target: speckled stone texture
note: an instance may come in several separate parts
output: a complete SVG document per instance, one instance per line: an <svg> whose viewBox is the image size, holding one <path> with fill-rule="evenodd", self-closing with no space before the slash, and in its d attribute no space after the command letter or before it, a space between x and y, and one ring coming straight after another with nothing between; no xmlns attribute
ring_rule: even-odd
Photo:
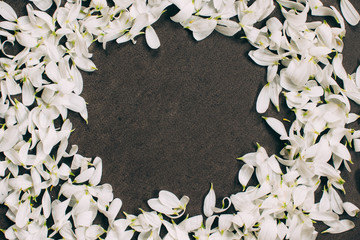
<svg viewBox="0 0 360 240"><path fill-rule="evenodd" d="M255 110L257 94L265 83L266 69L257 65L251 61L247 54L253 48L244 39L226 37L214 32L209 38L197 43L190 33L177 24L170 21L169 16L173 15L175 10L171 8L154 26L161 42L161 47L157 50L149 50L143 36L138 37L135 45L128 43L120 45L109 43L104 51L100 44L94 44L89 50L94 54L92 58L99 70L92 73L84 73L84 90L82 95L88 103L89 123L87 124L76 114L69 115L75 129L70 139L70 143L79 145L79 152L85 156L92 157L100 156L103 160L103 174L102 183L111 183L115 196L123 200L122 211L139 214L139 208L148 209L146 202L148 198L157 197L158 191L163 189L171 191L179 196L188 195L190 199L187 212L191 215L201 214L202 202L212 182L220 204L222 198L243 189L237 181L237 174L242 164L235 158L256 150L256 142L267 149L269 155L279 152L282 146L277 137ZM346 71L353 73L360 62L360 27L347 27L344 55ZM345 186L347 193L345 200L360 204L360 155L353 153L352 172L343 171L342 176L347 182ZM360 220L355 217L356 229L340 235L319 235L319 240L352 239L359 239L360 227ZM292 119L292 114L283 103L279 114L273 106L263 115ZM8 1L20 13L25 13L24 2L19 0ZM355 7L360 11L360 1L351 0ZM9 222L0 217L0 228ZM324 1L324 4L339 5L337 1ZM324 230L325 226L318 224L318 231ZM359 113L359 107L354 106L353 111ZM4 213L6 208L0 207L0 213ZM279 12L275 12L274 16L279 16ZM360 128L357 122L354 127Z"/></svg>

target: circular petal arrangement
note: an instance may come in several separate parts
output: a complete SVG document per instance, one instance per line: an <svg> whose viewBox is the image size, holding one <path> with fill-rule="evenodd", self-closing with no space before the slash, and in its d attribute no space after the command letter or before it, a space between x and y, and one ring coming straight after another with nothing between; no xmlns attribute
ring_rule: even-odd
<svg viewBox="0 0 360 240"><path fill-rule="evenodd" d="M8 3L0 0L0 46L3 56L0 60L0 114L2 125L0 132L0 150L4 158L0 161L0 203L8 208L6 216L14 224L3 232L6 239L133 239L199 239L315 239L318 234L313 225L313 221L320 221L329 226L325 233L340 233L354 228L354 223L348 219L340 219L341 214L355 216L359 210L354 204L342 200L338 191L345 191L339 168L343 166L350 171L351 157L348 146L360 152L360 130L350 129L347 125L354 122L360 117L351 111L350 100L360 105L360 66L353 75L346 72L342 63L343 38L345 34L345 20L352 25L358 24L360 15L348 0L340 0L341 14L334 6L326 6L319 0L239 0L113 0L111 4L104 0L83 1L79 0L31 0L26 7L27 15L19 17ZM84 85L80 70L91 72L97 70L88 47L97 40L105 48L108 41L136 43L136 36L143 34L149 47L155 49L160 46L160 41L152 25L170 5L175 5L179 12L170 18L192 32L194 38L199 41L216 31L226 36L242 33L254 48L248 54L254 62L267 68L267 83L259 93L255 109L260 113L265 113L271 102L278 110L281 92L285 97L287 106L294 112L294 120L288 130L278 118L264 117L266 123L278 134L285 145L279 154L269 156L260 145L256 151L238 159L244 162L239 172L239 181L244 190L223 199L222 207L216 207L216 196L212 185L204 200L203 215L184 217L189 199L186 195L180 198L165 190L160 191L158 198L147 200L152 211L134 215L128 214L122 219L115 219L122 206L122 200L114 198L111 184L101 184L102 162L100 158L91 159L77 154L78 146L68 146L68 139L72 131L71 121L67 118L69 110L76 112L87 121L86 101L80 96ZM323 21L306 21L310 14L314 16L332 18L335 26ZM21 45L21 51L14 55L8 54L6 44ZM270 16L277 4L285 20ZM57 199L53 199L49 192L56 186L60 186ZM321 199L315 201L315 191L320 187L324 188ZM95 224L94 220L100 213L107 223ZM253 176L258 182L258 186L246 186ZM234 207L235 213L223 212ZM257 28L258 23L264 24L262 28Z"/></svg>

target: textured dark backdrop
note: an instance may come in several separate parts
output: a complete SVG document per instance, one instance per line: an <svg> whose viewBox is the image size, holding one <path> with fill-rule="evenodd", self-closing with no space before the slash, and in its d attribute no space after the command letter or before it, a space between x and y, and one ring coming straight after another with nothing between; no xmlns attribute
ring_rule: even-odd
<svg viewBox="0 0 360 240"><path fill-rule="evenodd" d="M94 61L99 70L90 74L84 73L84 91L82 95L88 103L89 121L88 125L75 114L69 114L76 130L70 138L71 144L79 144L79 153L89 157L99 156L103 159L104 165L102 182L112 184L115 195L123 200L123 211L130 213L139 213L138 208L148 209L146 200L157 196L159 190L165 189L174 192L177 196L188 195L190 199L187 212L192 215L201 214L203 199L212 183L219 199L242 190L236 178L241 165L235 158L256 150L256 142L265 147L270 155L279 151L282 146L277 137L267 126L259 114L255 110L256 97L265 82L266 69L253 63L246 54L252 48L245 40L225 37L215 32L209 38L197 43L190 33L177 24L169 20L170 11L153 25L162 43L159 50L149 50L142 36L137 38L137 44L128 43L120 45L109 43L105 52L99 44L94 44L91 48ZM360 62L360 26L352 27L347 25L347 34L345 40L345 68L351 74ZM351 173L343 171L342 175L347 182L345 186L347 193L345 200L359 204L360 154L353 154L354 162ZM360 232L360 220L355 217L356 229L340 235L320 235L318 239L357 239ZM24 14L25 2L20 0L12 1L8 0L16 9L19 15ZM280 113L282 117L292 118L288 110L283 106ZM265 116L280 116L272 106ZM353 5L360 11L360 1L352 0ZM0 219L0 227L9 224L4 219ZM322 1L338 6L338 1ZM324 230L324 225L319 225L318 231ZM5 211L4 207L0 207L0 214Z"/></svg>

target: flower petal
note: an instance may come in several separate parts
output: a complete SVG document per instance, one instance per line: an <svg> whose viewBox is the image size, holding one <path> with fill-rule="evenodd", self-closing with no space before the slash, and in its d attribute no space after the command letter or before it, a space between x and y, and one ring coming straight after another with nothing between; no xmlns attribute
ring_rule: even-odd
<svg viewBox="0 0 360 240"><path fill-rule="evenodd" d="M213 208L215 207L216 201L216 197L215 192L213 188L213 184L212 183L209 191L204 200L204 204L203 209L204 215L207 217L209 217L213 215Z"/></svg>
<svg viewBox="0 0 360 240"><path fill-rule="evenodd" d="M358 24L360 20L360 16L356 9L354 7L350 2L349 0L340 0L340 8L343 15L345 19L349 24L354 26Z"/></svg>
<svg viewBox="0 0 360 240"><path fill-rule="evenodd" d="M245 188L248 182L251 178L251 175L252 177L254 171L254 167L250 165L246 164L244 164L241 168L238 175L239 182L242 184L243 188Z"/></svg>
<svg viewBox="0 0 360 240"><path fill-rule="evenodd" d="M10 5L3 1L0 1L0 16L1 16L5 19L9 21L16 22L17 18L17 15L13 8Z"/></svg>
<svg viewBox="0 0 360 240"><path fill-rule="evenodd" d="M152 26L148 26L147 28L146 26L145 35L146 41L149 47L153 49L158 49L160 46L160 41L155 31Z"/></svg>

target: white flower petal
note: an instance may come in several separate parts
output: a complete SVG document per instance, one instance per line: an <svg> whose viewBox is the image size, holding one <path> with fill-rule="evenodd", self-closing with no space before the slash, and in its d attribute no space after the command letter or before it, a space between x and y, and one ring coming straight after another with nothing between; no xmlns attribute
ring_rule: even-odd
<svg viewBox="0 0 360 240"><path fill-rule="evenodd" d="M319 221L335 221L339 220L339 216L335 213L331 211L326 212L312 211L314 212L310 212L309 217L314 220Z"/></svg>
<svg viewBox="0 0 360 240"><path fill-rule="evenodd" d="M78 183L82 183L88 181L91 177L93 174L95 170L96 169L92 167L90 168L89 168L83 171L78 175L77 176L74 180L74 182Z"/></svg>
<svg viewBox="0 0 360 240"><path fill-rule="evenodd" d="M19 127L13 126L8 128L4 131L3 137L0 140L0 152L3 152L10 149L11 148L18 142L20 138L20 134L18 128Z"/></svg>
<svg viewBox="0 0 360 240"><path fill-rule="evenodd" d="M346 212L349 216L354 217L358 214L359 210L359 208L352 203L348 202L344 202L343 205L343 207Z"/></svg>
<svg viewBox="0 0 360 240"><path fill-rule="evenodd" d="M168 206L163 205L158 199L152 198L154 199L149 199L147 202L150 208L158 212L162 213L166 215L170 215L174 214L174 211Z"/></svg>
<svg viewBox="0 0 360 240"><path fill-rule="evenodd" d="M336 221L331 223L331 227L323 232L323 233L327 233L336 234L340 233L353 229L355 226L355 224L351 221L347 219L342 219L344 220Z"/></svg>
<svg viewBox="0 0 360 240"><path fill-rule="evenodd" d="M270 217L266 217L264 221L260 223L260 231L258 237L258 239L269 240L275 240L277 236L277 225L276 220Z"/></svg>
<svg viewBox="0 0 360 240"><path fill-rule="evenodd" d="M77 226L91 227L89 226L91 226L95 216L93 211L85 211L80 213L76 216L76 220L75 221Z"/></svg>
<svg viewBox="0 0 360 240"><path fill-rule="evenodd" d="M17 19L17 15L13 8L10 5L3 1L0 1L0 15L5 19L9 21L16 22Z"/></svg>
<svg viewBox="0 0 360 240"><path fill-rule="evenodd" d="M22 101L25 106L29 106L34 102L35 98L35 93L34 88L30 80L28 79L27 79L23 82L22 91Z"/></svg>
<svg viewBox="0 0 360 240"><path fill-rule="evenodd" d="M284 127L283 123L276 119L271 117L263 117L266 121L269 126L276 132L280 135L280 139L284 140L289 139L289 138L286 131L285 127Z"/></svg>
<svg viewBox="0 0 360 240"><path fill-rule="evenodd" d="M43 195L41 203L43 211L43 213L46 219L49 218L49 217L51 213L51 199L49 194L47 190L48 189L46 189Z"/></svg>
<svg viewBox="0 0 360 240"><path fill-rule="evenodd" d="M119 212L122 206L122 202L121 199L117 198L115 198L111 203L107 212L106 215L110 223L112 223L115 219Z"/></svg>
<svg viewBox="0 0 360 240"><path fill-rule="evenodd" d="M145 35L146 41L149 47L153 49L158 49L160 46L160 41L155 31L152 26L147 26L145 31Z"/></svg>
<svg viewBox="0 0 360 240"><path fill-rule="evenodd" d="M176 195L170 192L165 190L161 190L159 193L159 200L162 204L171 208L179 208L177 207L181 206L180 200L178 199Z"/></svg>
<svg viewBox="0 0 360 240"><path fill-rule="evenodd" d="M333 63L332 63L334 68L334 72L337 76L343 80L347 79L348 77L347 73L343 66L343 55L341 54L337 54L333 59Z"/></svg>
<svg viewBox="0 0 360 240"><path fill-rule="evenodd" d="M244 164L241 168L238 174L238 178L240 183L242 184L243 188L245 188L248 182L251 178L251 175L252 177L254 171L254 167L250 165L246 164Z"/></svg>
<svg viewBox="0 0 360 240"><path fill-rule="evenodd" d="M186 230L187 232L191 232L201 227L203 223L203 219L202 215L198 215L186 219L178 225L180 226Z"/></svg>
<svg viewBox="0 0 360 240"><path fill-rule="evenodd" d="M172 21L177 22L183 22L189 19L192 15L195 10L194 7L193 3L190 1L188 1L188 4L187 4L181 8L179 12L175 15L171 17L170 17Z"/></svg>
<svg viewBox="0 0 360 240"><path fill-rule="evenodd" d="M80 56L81 57L77 56L73 59L78 68L84 71L89 72L95 71L97 69L95 65L90 59Z"/></svg>
<svg viewBox="0 0 360 240"><path fill-rule="evenodd" d="M350 24L354 26L358 24L360 20L360 16L356 9L354 7L349 0L340 0L340 8L343 15L346 21Z"/></svg>
<svg viewBox="0 0 360 240"><path fill-rule="evenodd" d="M251 50L249 53L249 55L252 60L259 65L264 66L268 66L275 65L279 62L278 61L282 59L282 56L277 55L273 53L266 49L259 49L255 50Z"/></svg>
<svg viewBox="0 0 360 240"><path fill-rule="evenodd" d="M95 186L99 184L101 180L102 172L102 159L98 157L97 156L94 160L93 164L95 168L95 170L92 176L90 177L89 182L90 185Z"/></svg>
<svg viewBox="0 0 360 240"><path fill-rule="evenodd" d="M213 215L213 208L215 207L216 201L216 197L215 192L213 188L213 184L212 183L209 191L204 200L204 204L203 209L204 215L207 217L209 217Z"/></svg>
<svg viewBox="0 0 360 240"><path fill-rule="evenodd" d="M40 10L45 11L49 9L53 3L53 0L29 0L32 1L36 6L36 8L37 6Z"/></svg>
<svg viewBox="0 0 360 240"><path fill-rule="evenodd" d="M23 228L27 223L29 220L28 214L29 215L31 211L31 209L30 202L28 198L27 200L21 203L18 209L18 211L16 215L16 224L19 228Z"/></svg>
<svg viewBox="0 0 360 240"><path fill-rule="evenodd" d="M21 32L17 32L15 36L18 43L21 45L25 47L31 48L35 47L38 43L38 39L34 37L27 33Z"/></svg>
<svg viewBox="0 0 360 240"><path fill-rule="evenodd" d="M266 84L261 90L257 98L256 107L256 111L261 114L262 113L266 112L269 106L270 102L270 98L269 93L270 89L269 88L269 84Z"/></svg>

